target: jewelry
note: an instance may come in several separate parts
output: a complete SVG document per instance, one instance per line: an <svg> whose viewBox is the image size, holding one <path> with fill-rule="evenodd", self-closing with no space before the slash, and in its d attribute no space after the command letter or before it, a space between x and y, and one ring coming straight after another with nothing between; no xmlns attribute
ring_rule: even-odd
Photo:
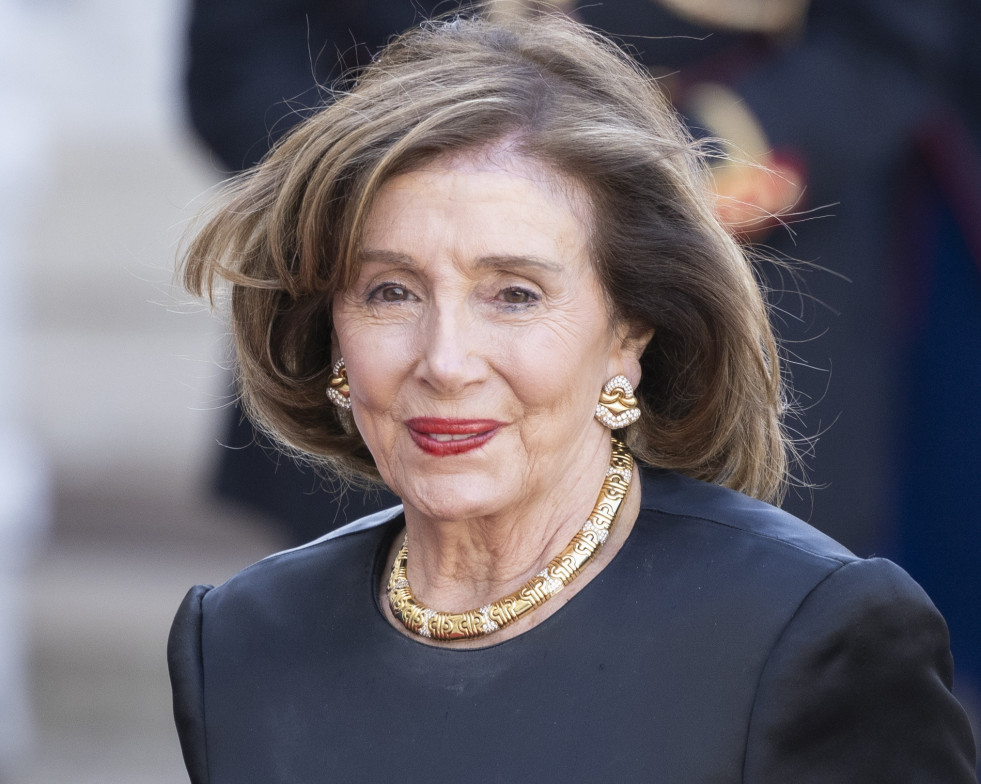
<svg viewBox="0 0 981 784"><path fill-rule="evenodd" d="M332 367L332 373L329 379L329 384L326 392L327 396L334 405L342 409L347 410L351 410L350 392L344 359L340 358Z"/></svg>
<svg viewBox="0 0 981 784"><path fill-rule="evenodd" d="M603 425L612 430L622 429L637 421L641 414L633 388L628 379L622 375L617 375L609 380L604 387L595 410L595 416Z"/></svg>
<svg viewBox="0 0 981 784"><path fill-rule="evenodd" d="M390 606L393 613L409 631L424 637L445 641L468 639L484 636L512 623L559 592L575 578L607 539L618 517L621 505L629 489L634 464L632 457L624 444L613 436L610 465L598 498L590 516L565 549L548 563L545 569L514 592L488 605L461 613L450 613L432 610L415 599L407 579L407 537L396 557L387 587Z"/></svg>

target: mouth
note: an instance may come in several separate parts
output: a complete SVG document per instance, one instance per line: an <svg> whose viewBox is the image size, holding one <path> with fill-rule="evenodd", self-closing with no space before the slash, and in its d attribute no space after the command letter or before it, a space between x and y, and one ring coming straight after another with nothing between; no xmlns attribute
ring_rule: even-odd
<svg viewBox="0 0 981 784"><path fill-rule="evenodd" d="M416 445L429 455L444 456L461 454L481 447L493 438L504 423L495 420L481 419L450 419L427 417L418 417L406 421L410 435Z"/></svg>

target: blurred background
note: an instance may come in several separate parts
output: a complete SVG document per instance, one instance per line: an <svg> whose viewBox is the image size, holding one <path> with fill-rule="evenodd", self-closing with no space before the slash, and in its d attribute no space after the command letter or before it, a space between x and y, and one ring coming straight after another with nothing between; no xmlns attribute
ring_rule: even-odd
<svg viewBox="0 0 981 784"><path fill-rule="evenodd" d="M172 721L165 649L170 620L185 591L195 582L215 582L279 547L241 511L230 516L209 499L207 487L227 381L218 364L223 356L223 327L199 306L188 307L172 287L176 246L198 198L218 181L218 173L185 131L179 91L185 6L177 0L0 0L0 306L0 407L0 666L0 674L24 673L34 731L24 719L23 693L0 696L0 783L158 784L187 781Z"/></svg>
<svg viewBox="0 0 981 784"><path fill-rule="evenodd" d="M316 490L316 479L271 462L233 410L224 328L173 285L173 269L182 233L226 171L249 164L264 152L268 129L283 131L295 117L282 100L304 97L314 78L328 79L336 51L363 63L366 50L411 21L417 10L453 2L316 2L194 0L190 94L184 93L191 0L0 0L0 562L0 784L186 782L171 715L165 649L171 617L190 584L216 582L269 553L342 522L362 500L339 507ZM978 0L731 0L619 0L579 8L584 20L617 33L648 32L631 40L698 132L726 137L749 165L716 169L719 192L730 193L734 231L776 253L830 268L809 274L805 294L778 270L760 272L774 291L778 329L789 343L807 435L828 430L808 463L810 480L825 488L793 494L788 505L862 554L889 554L925 585L953 628L961 700L974 703L981 666L981 487L978 449L981 354L981 116ZM748 201L769 211L804 210L789 231L740 209ZM498 0L500 9L526 9L530 0ZM774 176L759 179L761 162Z"/></svg>

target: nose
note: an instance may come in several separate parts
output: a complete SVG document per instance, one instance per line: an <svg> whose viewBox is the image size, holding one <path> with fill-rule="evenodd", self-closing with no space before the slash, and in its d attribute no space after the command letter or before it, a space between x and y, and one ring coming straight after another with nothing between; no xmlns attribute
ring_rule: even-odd
<svg viewBox="0 0 981 784"><path fill-rule="evenodd" d="M417 367L418 378L440 394L456 394L481 381L485 376L487 365L481 349L482 342L480 325L466 304L447 302L433 305L428 311L419 338L421 342L420 351L421 360Z"/></svg>

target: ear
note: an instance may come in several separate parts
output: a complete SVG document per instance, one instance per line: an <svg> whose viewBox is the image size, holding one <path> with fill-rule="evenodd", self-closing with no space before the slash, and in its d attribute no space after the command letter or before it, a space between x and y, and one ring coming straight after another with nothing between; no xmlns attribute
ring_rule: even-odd
<svg viewBox="0 0 981 784"><path fill-rule="evenodd" d="M641 380L641 370L640 359L654 334L654 328L635 324L625 326L618 331L618 345L611 358L610 377L619 374L625 375L633 387L637 387Z"/></svg>

